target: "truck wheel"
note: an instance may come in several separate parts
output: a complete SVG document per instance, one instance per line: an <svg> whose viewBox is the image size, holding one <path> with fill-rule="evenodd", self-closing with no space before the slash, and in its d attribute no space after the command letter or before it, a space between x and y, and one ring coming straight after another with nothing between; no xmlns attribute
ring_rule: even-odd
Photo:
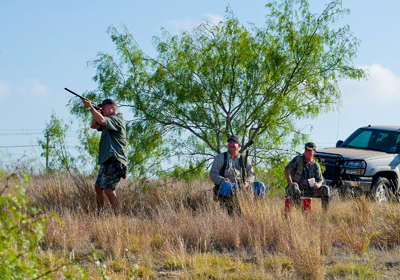
<svg viewBox="0 0 400 280"><path fill-rule="evenodd" d="M375 201L381 203L385 203L390 201L392 185L391 183L387 178L383 177L377 177L372 186L370 194L371 198Z"/></svg>

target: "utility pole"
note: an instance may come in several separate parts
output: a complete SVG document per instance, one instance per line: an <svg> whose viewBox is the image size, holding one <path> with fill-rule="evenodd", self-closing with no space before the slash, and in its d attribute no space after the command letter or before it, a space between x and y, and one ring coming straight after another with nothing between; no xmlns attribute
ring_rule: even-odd
<svg viewBox="0 0 400 280"><path fill-rule="evenodd" d="M50 140L48 130L46 133L47 144L46 145L46 171L50 170L49 169L49 142Z"/></svg>

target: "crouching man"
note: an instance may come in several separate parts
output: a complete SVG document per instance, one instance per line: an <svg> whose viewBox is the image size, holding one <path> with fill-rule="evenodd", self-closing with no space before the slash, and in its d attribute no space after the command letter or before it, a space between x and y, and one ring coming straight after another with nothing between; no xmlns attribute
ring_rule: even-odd
<svg viewBox="0 0 400 280"><path fill-rule="evenodd" d="M323 210L327 210L329 206L330 196L329 186L323 185L322 173L319 164L312 158L316 152L316 145L311 142L305 144L305 147L303 155L298 155L292 159L292 160L286 167L284 171L288 185L286 188L286 194L291 198L295 205L301 205L300 196L321 198ZM314 182L313 186L310 186L309 180L314 178Z"/></svg>
<svg viewBox="0 0 400 280"><path fill-rule="evenodd" d="M214 197L218 199L223 205L232 201L231 197L238 190L252 189L255 195L265 195L265 187L263 183L259 182L254 182L255 176L251 161L239 154L239 149L241 145L238 136L233 135L228 138L228 151L217 155L212 165L209 175L211 180L215 186L213 190L214 192Z"/></svg>

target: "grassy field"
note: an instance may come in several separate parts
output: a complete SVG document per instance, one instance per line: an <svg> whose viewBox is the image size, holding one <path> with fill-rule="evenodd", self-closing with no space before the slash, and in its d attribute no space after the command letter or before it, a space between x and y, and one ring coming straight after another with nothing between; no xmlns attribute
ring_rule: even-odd
<svg viewBox="0 0 400 280"><path fill-rule="evenodd" d="M309 214L295 209L285 213L283 196L269 195L260 199L246 193L238 195L236 208L232 217L214 201L210 190L212 186L208 181L194 182L138 181L124 180L117 192L123 209L119 216L114 216L109 207L100 217L95 217L94 177L48 176L32 177L31 183L25 187L30 206L38 208L46 207L46 213L57 213L59 218L49 215L45 238L38 249L42 258L53 268L66 260L75 262L86 270L89 279L131 279L135 278L156 279L383 279L400 279L400 203L382 205L366 200L340 200L334 198L328 213L322 213L319 199L313 199L313 211Z"/></svg>

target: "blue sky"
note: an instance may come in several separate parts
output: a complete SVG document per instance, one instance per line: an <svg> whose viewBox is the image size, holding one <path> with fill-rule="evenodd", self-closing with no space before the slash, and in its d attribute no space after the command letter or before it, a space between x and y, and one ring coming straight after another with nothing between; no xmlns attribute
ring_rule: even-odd
<svg viewBox="0 0 400 280"><path fill-rule="evenodd" d="M67 119L72 118L66 106L71 95L63 89L67 87L78 93L95 89L97 85L92 80L96 70L87 66L87 62L95 57L98 52L113 53L115 48L106 32L108 26L113 25L120 29L125 24L141 47L148 54L154 54L151 37L159 35L161 26L173 33L188 29L204 20L217 21L225 15L225 7L229 4L242 23L252 22L259 26L263 25L266 12L265 1L203 1L119 1L93 0L67 1L38 1L3 1L0 11L0 100L2 104L3 121L0 127L0 147L36 144L36 139L44 128L53 110L62 118ZM400 60L399 55L400 1L390 0L375 1L369 0L343 0L343 7L351 9L351 15L344 18L339 24L349 24L353 33L361 40L358 56L355 60L355 65L367 69L369 74L368 82L343 81L339 83L342 93L342 106L340 110L322 115L313 120L304 120L300 122L301 126L313 125L314 129L310 133L310 138L320 147L334 146L338 138L343 139L358 127L370 124L400 125L398 119L400 104ZM17 155L37 156L40 150L24 147L7 149ZM312 11L320 12L329 1L321 0L310 1ZM73 130L68 139L70 147L77 143L77 134ZM127 120L130 112L123 111ZM78 129L78 123L74 123L74 129Z"/></svg>

